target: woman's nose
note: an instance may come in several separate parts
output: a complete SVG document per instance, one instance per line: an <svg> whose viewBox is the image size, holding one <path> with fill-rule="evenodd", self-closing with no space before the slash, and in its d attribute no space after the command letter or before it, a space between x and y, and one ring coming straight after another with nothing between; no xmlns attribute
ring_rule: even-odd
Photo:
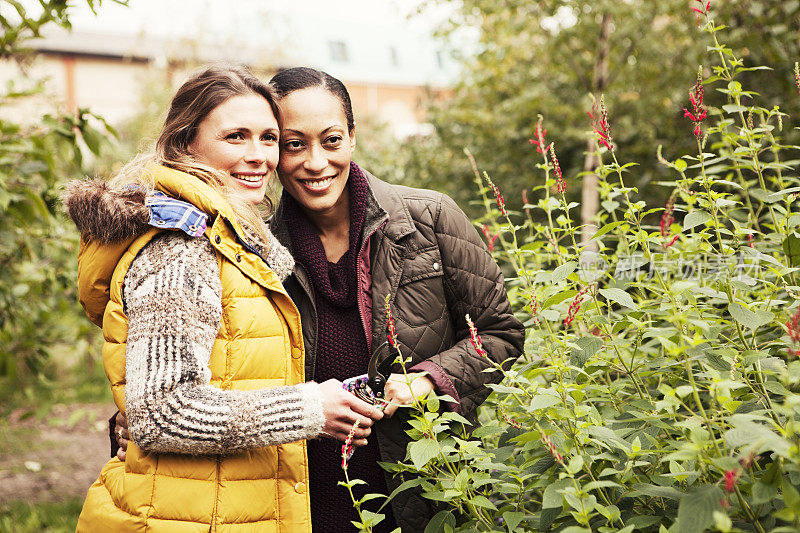
<svg viewBox="0 0 800 533"><path fill-rule="evenodd" d="M259 141L258 141L248 143L247 151L244 157L244 159L247 163L258 164L258 165L263 164L266 159L267 148Z"/></svg>
<svg viewBox="0 0 800 533"><path fill-rule="evenodd" d="M327 160L321 146L311 146L308 152L308 155L304 162L304 167L310 172L319 173L327 166Z"/></svg>

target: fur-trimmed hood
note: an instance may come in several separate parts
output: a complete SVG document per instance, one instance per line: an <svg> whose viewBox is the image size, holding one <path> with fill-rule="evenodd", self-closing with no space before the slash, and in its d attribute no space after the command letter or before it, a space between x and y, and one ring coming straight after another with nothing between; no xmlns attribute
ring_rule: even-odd
<svg viewBox="0 0 800 533"><path fill-rule="evenodd" d="M93 241L105 245L118 245L128 242L149 230L151 215L147 202L147 194L145 188L135 187L115 190L102 180L73 180L66 185L62 200L68 214L75 224L85 241ZM290 253L273 235L267 227L267 245L264 260L282 281L292 273L294 266L294 261Z"/></svg>
<svg viewBox="0 0 800 533"><path fill-rule="evenodd" d="M68 214L84 238L95 240L102 244L116 244L133 238L146 232L150 215L146 202L146 192L144 188L132 187L120 190L112 190L104 180L73 180L66 185L62 200Z"/></svg>

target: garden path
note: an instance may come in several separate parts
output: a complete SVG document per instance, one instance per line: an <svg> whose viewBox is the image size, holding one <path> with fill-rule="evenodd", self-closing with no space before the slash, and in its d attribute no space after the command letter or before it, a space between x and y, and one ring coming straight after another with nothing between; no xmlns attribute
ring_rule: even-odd
<svg viewBox="0 0 800 533"><path fill-rule="evenodd" d="M83 404L55 405L45 417L25 416L25 410L16 410L0 421L0 504L13 500L22 500L31 503L65 501L69 499L82 498L109 458L108 429L107 420L114 410L112 403L98 404Z"/></svg>

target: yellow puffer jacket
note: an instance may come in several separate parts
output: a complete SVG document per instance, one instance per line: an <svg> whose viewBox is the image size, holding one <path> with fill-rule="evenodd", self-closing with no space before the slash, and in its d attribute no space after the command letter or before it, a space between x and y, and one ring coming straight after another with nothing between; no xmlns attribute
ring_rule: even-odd
<svg viewBox="0 0 800 533"><path fill-rule="evenodd" d="M298 442L218 456L201 456L145 452L130 442L125 463L112 459L89 490L78 524L78 531L223 532L292 532L311 531L306 442ZM204 232L218 255L222 285L222 325L214 343L210 360L211 384L224 389L249 390L304 382L304 353L299 314L275 273L256 255L247 251L236 239L237 224L229 205L211 187L183 173L162 167L152 167L156 187L171 196L192 203L215 221ZM82 303L91 319L102 324L104 337L103 360L117 407L125 413L125 364L127 321L121 301L124 276L139 251L161 230L155 229L119 245L102 245L84 240L79 258L79 286ZM265 335L265 331L283 331L282 335Z"/></svg>

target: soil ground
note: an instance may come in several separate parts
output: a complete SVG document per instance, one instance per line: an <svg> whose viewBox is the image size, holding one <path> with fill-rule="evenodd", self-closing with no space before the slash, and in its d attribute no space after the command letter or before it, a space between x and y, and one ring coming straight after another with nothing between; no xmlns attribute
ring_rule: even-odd
<svg viewBox="0 0 800 533"><path fill-rule="evenodd" d="M97 477L102 466L109 460L108 419L114 411L112 403L86 404L55 405L47 416L42 419L33 416L25 418L25 411L16 411L0 422L0 504L11 501L44 502L59 502L84 497L89 487Z"/></svg>

